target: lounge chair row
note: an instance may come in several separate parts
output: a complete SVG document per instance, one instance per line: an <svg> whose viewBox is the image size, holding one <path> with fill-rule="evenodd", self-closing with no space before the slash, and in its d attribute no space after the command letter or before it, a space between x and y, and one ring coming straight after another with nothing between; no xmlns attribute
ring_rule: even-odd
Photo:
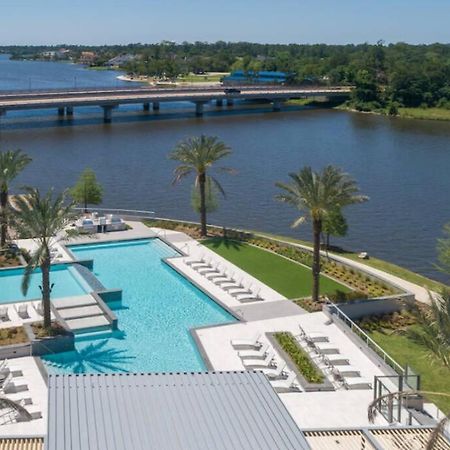
<svg viewBox="0 0 450 450"><path fill-rule="evenodd" d="M242 303L247 303L257 301L262 301L263 299L260 295L260 289L254 290L251 283L247 284L243 283L243 277L239 278L235 277L234 272L226 269L222 269L222 262L214 262L212 257L202 257L198 259L187 259L183 262L187 265L233 297Z"/></svg>
<svg viewBox="0 0 450 450"><path fill-rule="evenodd" d="M329 337L323 333L317 332L306 332L299 324L300 333L297 338L304 341L321 359L330 369L333 377L347 389L370 389L372 386L372 380L361 377L360 370L356 367L351 365L348 358L340 353L340 350L334 345L329 342Z"/></svg>
<svg viewBox="0 0 450 450"><path fill-rule="evenodd" d="M37 405L34 405L31 398L23 398L22 393L28 390L28 387L24 380L22 371L9 363L10 362L6 359L0 362L0 395L13 400L21 406L25 408L30 415L32 419L37 419L42 417L42 413ZM25 416L17 410L13 410L9 408L6 408L0 412L0 419L1 423L18 422L29 420L29 417Z"/></svg>
<svg viewBox="0 0 450 450"><path fill-rule="evenodd" d="M15 304L12 306L16 312L19 317L24 320L31 318L30 314L28 310L29 306L29 303L23 303L21 304ZM0 321L6 322L11 320L9 313L9 306L0 306ZM37 301L32 303L33 308L39 316L43 316L43 307L41 301Z"/></svg>
<svg viewBox="0 0 450 450"><path fill-rule="evenodd" d="M268 343L264 344L261 339L261 334L252 339L240 339L230 341L233 348L238 351L238 355L246 369L261 370L267 377L271 383L273 388L278 392L287 392L292 391L301 392L301 388L296 380L297 377L294 371L289 370L285 362L278 363L275 358L275 353L273 349Z"/></svg>

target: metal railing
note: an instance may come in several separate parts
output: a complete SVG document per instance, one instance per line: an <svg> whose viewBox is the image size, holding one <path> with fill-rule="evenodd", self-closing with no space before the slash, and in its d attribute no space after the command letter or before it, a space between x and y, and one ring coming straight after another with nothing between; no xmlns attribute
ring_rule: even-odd
<svg viewBox="0 0 450 450"><path fill-rule="evenodd" d="M405 376L405 369L398 363L386 352L371 338L367 334L364 330L363 330L351 319L336 305L330 302L327 306L329 310L330 314L336 314L338 318L342 320L350 329L354 333L373 351L388 365L395 370L395 372L402 376Z"/></svg>
<svg viewBox="0 0 450 450"><path fill-rule="evenodd" d="M113 214L120 215L137 218L155 218L155 211L139 210L126 209L112 208L96 208L92 210L91 209L90 213L95 212L99 212L107 214ZM84 208L76 207L75 210L84 213Z"/></svg>

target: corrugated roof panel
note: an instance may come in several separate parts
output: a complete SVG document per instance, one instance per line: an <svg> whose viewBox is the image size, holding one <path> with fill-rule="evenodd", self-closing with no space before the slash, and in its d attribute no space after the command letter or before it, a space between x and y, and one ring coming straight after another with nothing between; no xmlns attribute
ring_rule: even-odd
<svg viewBox="0 0 450 450"><path fill-rule="evenodd" d="M211 448L227 450L242 449L309 449L308 445L303 435L262 372L208 372L210 373L110 374L54 375L49 376L49 391L48 450L121 450L174 449L179 448L188 449Z"/></svg>

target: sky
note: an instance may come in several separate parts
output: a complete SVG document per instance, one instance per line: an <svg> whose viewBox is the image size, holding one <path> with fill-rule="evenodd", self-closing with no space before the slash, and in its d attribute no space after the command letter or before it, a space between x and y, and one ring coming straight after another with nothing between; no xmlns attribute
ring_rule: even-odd
<svg viewBox="0 0 450 450"><path fill-rule="evenodd" d="M255 0L229 0L218 2L213 0L8 0L0 0L0 45L65 44L102 44L149 43L167 40L178 42L189 41L243 41L269 43L374 43L381 39L388 43L392 42L425 43L439 42L450 43L450 0Z"/></svg>

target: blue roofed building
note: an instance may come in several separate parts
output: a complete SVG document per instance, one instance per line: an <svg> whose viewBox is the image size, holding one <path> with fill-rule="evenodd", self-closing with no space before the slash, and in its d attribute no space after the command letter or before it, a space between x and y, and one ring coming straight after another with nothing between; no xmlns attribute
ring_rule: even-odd
<svg viewBox="0 0 450 450"><path fill-rule="evenodd" d="M238 70L233 72L228 76L224 77L223 82L225 84L285 84L289 82L292 78L294 74L289 74L284 72L274 71L250 71Z"/></svg>

